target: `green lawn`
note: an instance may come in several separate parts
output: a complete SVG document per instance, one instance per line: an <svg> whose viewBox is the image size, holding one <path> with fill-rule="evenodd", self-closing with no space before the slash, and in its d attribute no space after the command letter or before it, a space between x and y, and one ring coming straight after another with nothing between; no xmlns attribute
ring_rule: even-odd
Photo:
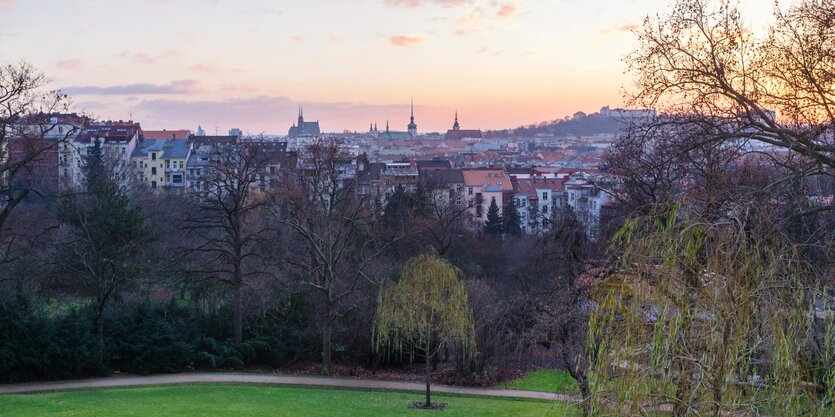
<svg viewBox="0 0 835 417"><path fill-rule="evenodd" d="M502 388L533 391L562 393L569 394L579 394L579 388L573 378L567 372L560 370L540 370L536 371L528 372L521 378L510 381L502 385Z"/></svg>
<svg viewBox="0 0 835 417"><path fill-rule="evenodd" d="M433 396L435 400L449 403L445 411L415 410L406 408L411 401L421 401L421 394L386 391L369 391L281 386L226 384L197 384L187 385L69 391L38 394L12 395L0 395L0 417L69 416L92 416L109 417L132 416L261 416L270 417L297 416L372 417L441 415L445 417L466 416L575 416L575 410L565 404L545 401L519 400L443 395Z"/></svg>

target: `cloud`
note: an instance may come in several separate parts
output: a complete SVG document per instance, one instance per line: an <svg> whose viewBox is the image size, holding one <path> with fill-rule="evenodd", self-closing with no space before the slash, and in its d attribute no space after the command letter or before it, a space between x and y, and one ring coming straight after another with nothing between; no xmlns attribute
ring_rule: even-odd
<svg viewBox="0 0 835 417"><path fill-rule="evenodd" d="M62 88L61 91L70 95L152 95L165 94L191 94L198 93L202 91L197 81L193 80L179 80L164 85L145 83L116 86L103 87L97 86L73 86Z"/></svg>
<svg viewBox="0 0 835 417"><path fill-rule="evenodd" d="M518 6L513 3L503 3L497 12L497 15L502 18L508 18L512 16L518 12Z"/></svg>
<svg viewBox="0 0 835 417"><path fill-rule="evenodd" d="M600 33L605 35L614 32L620 32L624 33L631 32L639 28L640 25L632 23L621 24L613 27L608 27L601 30Z"/></svg>
<svg viewBox="0 0 835 417"><path fill-rule="evenodd" d="M56 62L56 65L58 68L70 70L79 69L82 65L82 59L70 59L68 60L64 60Z"/></svg>
<svg viewBox="0 0 835 417"><path fill-rule="evenodd" d="M11 11L15 3L15 0L0 0L0 10L7 11Z"/></svg>
<svg viewBox="0 0 835 417"><path fill-rule="evenodd" d="M393 36L388 40L394 45L403 47L407 47L423 43L424 38L420 36L398 35L397 36Z"/></svg>
<svg viewBox="0 0 835 417"><path fill-rule="evenodd" d="M154 64L160 60L174 58L182 54L180 50L168 50L158 54L149 54L142 52L136 52L132 53L124 51L116 55L117 57L126 59L134 63L149 64Z"/></svg>
<svg viewBox="0 0 835 417"><path fill-rule="evenodd" d="M218 70L219 69L215 66L211 64L204 64L200 63L202 64L197 64L189 66L188 69L192 71L199 72L207 73L208 72L214 72Z"/></svg>
<svg viewBox="0 0 835 417"><path fill-rule="evenodd" d="M444 7L453 7L462 6L468 3L468 0L384 0L385 5L394 6L416 7L426 5L436 5Z"/></svg>
<svg viewBox="0 0 835 417"><path fill-rule="evenodd" d="M290 37L291 40L297 42L303 42L307 39L304 36L300 35L294 35Z"/></svg>

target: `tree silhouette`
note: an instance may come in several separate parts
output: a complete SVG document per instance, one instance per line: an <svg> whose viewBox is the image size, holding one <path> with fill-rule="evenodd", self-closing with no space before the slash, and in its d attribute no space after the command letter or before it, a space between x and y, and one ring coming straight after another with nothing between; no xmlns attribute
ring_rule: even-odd
<svg viewBox="0 0 835 417"><path fill-rule="evenodd" d="M503 232L502 218L499 212L499 208L495 198L492 198L491 203L488 209L487 216L487 221L485 222L484 229L485 233L489 234L498 235Z"/></svg>
<svg viewBox="0 0 835 417"><path fill-rule="evenodd" d="M518 211L518 207L516 206L514 198L510 198L507 205L505 207L503 214L503 232L514 236L518 236L522 234L521 225L522 221Z"/></svg>

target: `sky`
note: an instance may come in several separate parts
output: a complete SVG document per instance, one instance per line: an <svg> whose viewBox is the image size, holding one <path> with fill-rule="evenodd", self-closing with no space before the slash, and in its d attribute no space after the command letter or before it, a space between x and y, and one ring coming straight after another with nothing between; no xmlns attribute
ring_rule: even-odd
<svg viewBox="0 0 835 417"><path fill-rule="evenodd" d="M388 119L392 130L405 131L412 98L419 131L445 131L451 127L456 109L463 129L501 129L565 117L577 111L596 112L603 106L622 106L622 92L630 86L623 59L637 44L632 30L647 16L669 7L671 0L15 0L0 0L0 63L30 62L50 78L49 88L61 89L73 98L75 109L103 119L140 121L144 129L196 129L199 124L210 134L238 127L249 133L285 134L303 105L305 120L319 120L325 132L366 131L373 122L382 130ZM747 20L755 26L769 20L773 0L741 0Z"/></svg>

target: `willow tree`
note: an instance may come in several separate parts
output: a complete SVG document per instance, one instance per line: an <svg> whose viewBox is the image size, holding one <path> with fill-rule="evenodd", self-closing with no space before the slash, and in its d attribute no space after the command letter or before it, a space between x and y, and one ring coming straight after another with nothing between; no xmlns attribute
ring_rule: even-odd
<svg viewBox="0 0 835 417"><path fill-rule="evenodd" d="M475 326L465 287L459 280L460 270L435 254L415 256L406 264L396 285L381 290L373 340L375 348L379 350L387 347L401 352L409 351L413 360L416 355L424 360L426 375L426 399L424 407L432 407L430 389L433 358L440 352L448 348L459 348L465 357L471 357L475 351Z"/></svg>
<svg viewBox="0 0 835 417"><path fill-rule="evenodd" d="M826 293L816 289L807 265L793 246L755 223L764 215L752 207L748 216L743 209L723 220L710 220L675 205L627 222L616 237L620 250L618 267L605 287L611 290L601 300L590 321L589 351L594 353L591 380L591 415L643 415L668 408L674 416L774 415L813 416L831 415L834 390L832 315L819 307Z"/></svg>

